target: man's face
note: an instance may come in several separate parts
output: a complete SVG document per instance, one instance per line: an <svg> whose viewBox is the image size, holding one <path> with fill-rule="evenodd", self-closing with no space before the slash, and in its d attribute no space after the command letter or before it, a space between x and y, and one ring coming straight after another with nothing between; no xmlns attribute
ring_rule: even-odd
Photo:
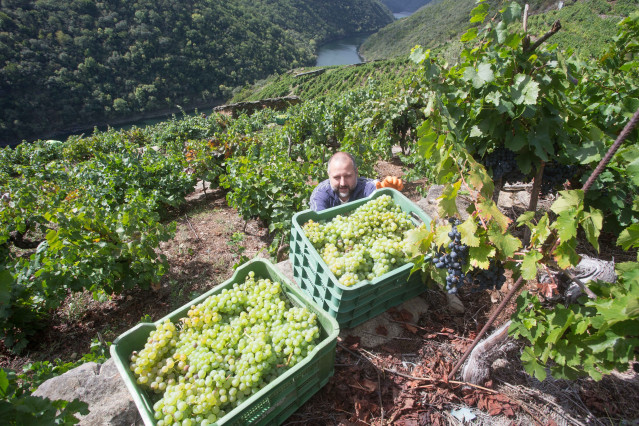
<svg viewBox="0 0 639 426"><path fill-rule="evenodd" d="M356 186L358 176L351 161L344 159L336 159L330 164L329 175L330 183L333 190L338 193L343 202L349 199Z"/></svg>

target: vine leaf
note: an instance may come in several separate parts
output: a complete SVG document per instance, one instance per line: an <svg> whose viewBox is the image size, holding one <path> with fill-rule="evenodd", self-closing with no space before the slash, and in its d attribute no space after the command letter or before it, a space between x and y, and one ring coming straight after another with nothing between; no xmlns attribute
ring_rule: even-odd
<svg viewBox="0 0 639 426"><path fill-rule="evenodd" d="M477 162L471 162L466 180L471 187L481 193L481 195L487 198L491 198L494 190L494 184L492 180L488 174L483 166Z"/></svg>
<svg viewBox="0 0 639 426"><path fill-rule="evenodd" d="M512 33L508 35L504 41L504 44L512 49L516 49L521 45L523 38L524 37L520 34L516 33Z"/></svg>
<svg viewBox="0 0 639 426"><path fill-rule="evenodd" d="M528 225L526 226L532 227L532 220L534 219L535 213L536 212L531 211L527 211L518 217L516 221L517 226Z"/></svg>
<svg viewBox="0 0 639 426"><path fill-rule="evenodd" d="M433 232L424 226L420 226L419 228L414 228L407 232L405 250L409 255L414 256L427 251L432 243L434 236Z"/></svg>
<svg viewBox="0 0 639 426"><path fill-rule="evenodd" d="M536 378L541 381L545 380L547 374L544 366L539 363L531 347L525 347L521 357L523 364L524 368L528 374Z"/></svg>
<svg viewBox="0 0 639 426"><path fill-rule="evenodd" d="M465 221L457 227L461 234L461 242L466 245L470 247L478 247L480 244L480 239L475 235L477 232L477 224L475 219L471 216Z"/></svg>
<svg viewBox="0 0 639 426"><path fill-rule="evenodd" d="M584 198L584 192L581 190L572 190L568 191L561 191L559 192L561 196L551 205L550 209L555 213L559 215L563 212L574 208L575 209L579 206L583 204Z"/></svg>
<svg viewBox="0 0 639 426"><path fill-rule="evenodd" d="M549 332L545 340L546 344L556 344L561 337L574 321L574 313L570 310L565 308L560 305L557 305L554 311L548 314L548 322L552 331Z"/></svg>
<svg viewBox="0 0 639 426"><path fill-rule="evenodd" d="M622 247L624 250L628 250L632 247L639 247L639 222L631 225L625 229L621 232L617 241L617 245Z"/></svg>
<svg viewBox="0 0 639 426"><path fill-rule="evenodd" d="M489 10L489 4L487 3L481 3L476 6L476 7L472 9L470 22L472 23L483 22L487 15Z"/></svg>
<svg viewBox="0 0 639 426"><path fill-rule="evenodd" d="M545 161L549 161L549 155L552 156L554 155L554 147L548 132L548 128L537 128L535 132L531 132L528 136L529 140L529 144L534 148L535 153L541 160Z"/></svg>
<svg viewBox="0 0 639 426"><path fill-rule="evenodd" d="M488 269L490 265L490 258L494 257L496 252L495 248L489 245L484 245L477 247L469 247L470 265L476 268L484 269Z"/></svg>
<svg viewBox="0 0 639 426"><path fill-rule="evenodd" d="M421 46L415 46L412 50L410 55L410 59L415 63L417 64L421 64L427 57L427 53L425 52Z"/></svg>
<svg viewBox="0 0 639 426"><path fill-rule="evenodd" d="M539 262L543 258L542 254L536 251L530 251L524 255L524 256L521 268L522 276L524 279L529 280L535 279L537 274L537 266Z"/></svg>
<svg viewBox="0 0 639 426"><path fill-rule="evenodd" d="M494 74L489 63L483 63L479 65L477 70L472 67L466 67L464 70L463 79L466 81L471 81L474 88L479 89L487 83L494 81Z"/></svg>
<svg viewBox="0 0 639 426"><path fill-rule="evenodd" d="M447 234L452 230L452 226L449 224L442 226L438 226L435 231L435 243L437 247L441 247L446 245L450 242L450 238Z"/></svg>
<svg viewBox="0 0 639 426"><path fill-rule="evenodd" d="M568 366L572 367L580 365L581 361L580 353L583 352L583 349L579 347L579 345L569 339L563 338L557 341L555 346L557 350L557 353L555 357L555 361L559 364L563 366Z"/></svg>
<svg viewBox="0 0 639 426"><path fill-rule="evenodd" d="M559 237L562 241L567 241L577 236L578 214L574 209L564 211L557 217L556 221L553 225L553 228L556 229Z"/></svg>
<svg viewBox="0 0 639 426"><path fill-rule="evenodd" d="M458 213L456 202L456 198L462 182L460 180L451 185L446 185L440 198L439 208L442 217L453 217Z"/></svg>
<svg viewBox="0 0 639 426"><path fill-rule="evenodd" d="M580 256L576 252L576 240L572 240L568 241L563 241L556 249L553 254L555 260L560 268L566 269L577 264L580 260Z"/></svg>
<svg viewBox="0 0 639 426"><path fill-rule="evenodd" d="M517 105L535 105L539 94L539 84L533 81L531 77L523 74L519 74L515 77L511 91L511 97L513 102Z"/></svg>
<svg viewBox="0 0 639 426"><path fill-rule="evenodd" d="M533 225L531 222L527 223L527 224L531 230L531 240L530 240L532 244L543 243L548 237L551 233L548 216L544 215L540 220L537 225Z"/></svg>
<svg viewBox="0 0 639 426"><path fill-rule="evenodd" d="M601 230L603 226L603 213L596 209L591 208L590 212L584 214L584 218L581 224L585 232L586 237L593 247L599 252L599 247L598 240Z"/></svg>
<svg viewBox="0 0 639 426"><path fill-rule="evenodd" d="M489 241L494 244L497 249L507 258L512 257L517 250L522 247L521 241L517 238L507 233L502 233L501 229L494 225L489 228L488 235Z"/></svg>
<svg viewBox="0 0 639 426"><path fill-rule="evenodd" d="M494 219L496 223L500 226L503 233L507 230L509 225L512 221L500 211L496 204L491 200L487 199L476 205L478 212L488 221Z"/></svg>
<svg viewBox="0 0 639 426"><path fill-rule="evenodd" d="M522 13L521 7L517 2L511 2L504 8L500 11L502 15L503 21L508 24L515 22L518 20Z"/></svg>
<svg viewBox="0 0 639 426"><path fill-rule="evenodd" d="M627 165L627 169L628 175L631 179L632 181L635 185L639 185L639 158L637 158L629 164Z"/></svg>
<svg viewBox="0 0 639 426"><path fill-rule="evenodd" d="M427 159L431 157L433 154L437 145L437 141L438 139L437 135L433 130L430 119L428 119L419 127L418 132L419 137L418 144L418 151L420 155Z"/></svg>
<svg viewBox="0 0 639 426"><path fill-rule="evenodd" d="M472 40L476 38L478 33L477 28L474 27L469 29L462 35L460 40L463 42L467 42Z"/></svg>

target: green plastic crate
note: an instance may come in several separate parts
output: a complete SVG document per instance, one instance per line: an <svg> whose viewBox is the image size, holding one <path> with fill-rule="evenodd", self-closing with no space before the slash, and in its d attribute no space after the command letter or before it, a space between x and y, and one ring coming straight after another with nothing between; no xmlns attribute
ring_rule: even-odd
<svg viewBox="0 0 639 426"><path fill-rule="evenodd" d="M141 389L137 384L134 376L129 367L129 357L132 352L141 350L150 334L160 322L169 317L173 323L186 316L191 306L200 303L210 296L245 280L250 271L254 271L256 279L265 278L280 282L287 297L295 306L303 306L316 313L320 328L320 341L306 359L296 365L220 419L216 424L221 425L264 425L281 424L313 395L327 383L334 371L335 350L339 328L337 322L313 303L266 259L254 259L239 267L230 279L171 313L154 323L141 323L116 338L110 349L111 355L115 362L119 372L132 396L145 425L155 425L153 405L157 397L154 393Z"/></svg>
<svg viewBox="0 0 639 426"><path fill-rule="evenodd" d="M415 225L423 223L429 226L431 219L427 214L398 191L391 188L384 188L376 191L368 197L318 212L306 210L293 215L290 242L290 257L294 277L299 286L323 309L336 319L341 328L352 328L423 292L426 287L419 273L410 274L413 264L406 264L370 281L364 280L350 287L341 284L305 235L302 227L308 220L321 221L329 221L338 215L345 215L371 200L383 195L390 195L396 204L413 218Z"/></svg>

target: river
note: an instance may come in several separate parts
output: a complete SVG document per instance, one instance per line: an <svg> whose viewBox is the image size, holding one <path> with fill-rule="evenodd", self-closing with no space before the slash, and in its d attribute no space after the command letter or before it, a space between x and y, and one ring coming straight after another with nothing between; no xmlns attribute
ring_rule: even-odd
<svg viewBox="0 0 639 426"><path fill-rule="evenodd" d="M359 55L357 51L359 47L368 37L370 33L366 34L360 34L343 38L323 45L318 50L318 58L315 66L347 65L361 63L362 59Z"/></svg>
<svg viewBox="0 0 639 426"><path fill-rule="evenodd" d="M362 63L362 59L358 53L358 50L361 45L372 33L361 34L345 37L325 44L319 47L317 60L315 66L348 65ZM414 12L405 11L401 12L393 13L396 20L407 17L413 14Z"/></svg>

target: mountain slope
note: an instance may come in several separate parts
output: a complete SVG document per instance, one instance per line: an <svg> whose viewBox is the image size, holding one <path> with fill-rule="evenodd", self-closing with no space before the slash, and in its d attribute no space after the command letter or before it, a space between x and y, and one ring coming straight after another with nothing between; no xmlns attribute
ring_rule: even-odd
<svg viewBox="0 0 639 426"><path fill-rule="evenodd" d="M552 38L551 42L558 44L560 49L576 48L583 55L595 57L603 53L606 43L609 43L616 32L616 23L623 17L627 16L639 7L639 0L588 0L559 2L548 0L517 0L521 4L529 3L530 9L529 32L535 36L540 36L549 30L554 20L560 19L563 29ZM455 40L468 29L470 12L476 5L475 0L435 0L409 17L392 23L367 39L360 49L362 55L370 60L395 57L409 54L411 49L418 44L431 49L439 47L451 40ZM494 11L507 2L495 0L488 1ZM563 5L562 10L557 10L559 3Z"/></svg>
<svg viewBox="0 0 639 426"><path fill-rule="evenodd" d="M241 86L273 73L311 63L314 57L314 44L342 34L376 30L392 21L392 13L377 0L275 0L222 2L201 0L155 0L110 1L73 0L62 2L54 0L3 0L0 4L0 143L43 137L74 128L83 128L107 121L170 108L210 104L229 95L232 87Z"/></svg>

